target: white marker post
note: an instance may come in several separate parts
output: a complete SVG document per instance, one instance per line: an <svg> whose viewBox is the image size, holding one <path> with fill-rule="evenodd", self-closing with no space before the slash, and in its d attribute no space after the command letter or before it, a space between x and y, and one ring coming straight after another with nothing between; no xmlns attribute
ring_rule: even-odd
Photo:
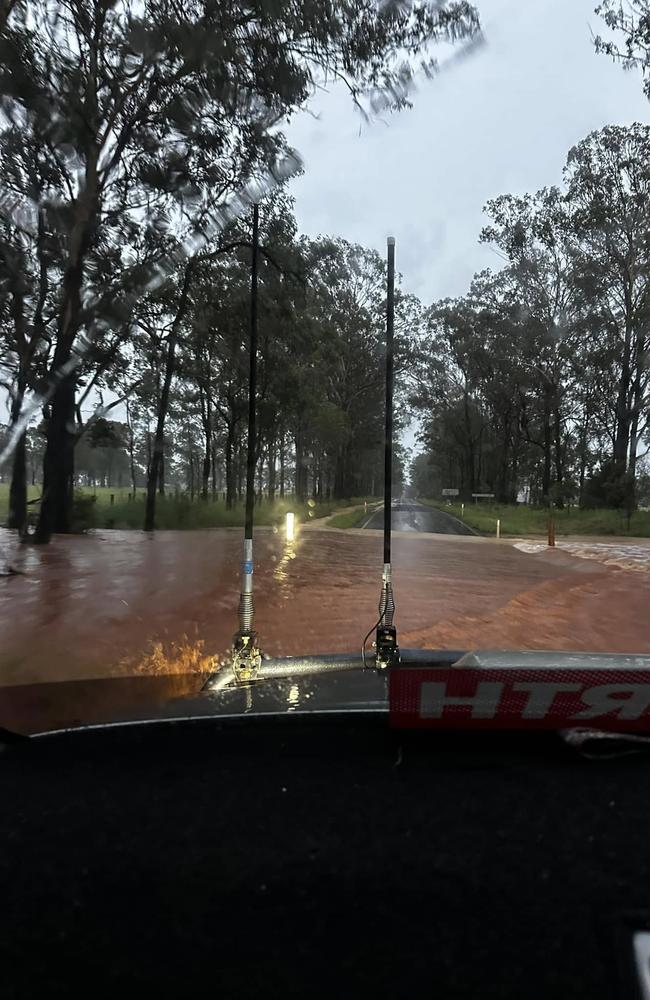
<svg viewBox="0 0 650 1000"><path fill-rule="evenodd" d="M497 519L496 524L496 536L497 540L500 539L500 519Z"/></svg>

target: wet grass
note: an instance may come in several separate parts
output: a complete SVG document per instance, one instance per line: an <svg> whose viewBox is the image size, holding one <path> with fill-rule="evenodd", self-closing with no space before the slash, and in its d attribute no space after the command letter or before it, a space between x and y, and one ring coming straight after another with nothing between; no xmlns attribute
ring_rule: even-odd
<svg viewBox="0 0 650 1000"><path fill-rule="evenodd" d="M362 506L349 511L343 512L332 517L327 524L331 527L346 529L360 527L368 517L371 511Z"/></svg>
<svg viewBox="0 0 650 1000"><path fill-rule="evenodd" d="M81 488L76 491L75 514L75 526L77 530L98 529L143 529L145 506L144 490L139 490L134 499L128 488L105 487L101 488ZM238 527L244 524L244 502L238 502L229 510L221 496L214 498L210 495L206 501L196 496L193 500L184 495L167 494L156 498L156 528L163 530L195 530L225 527ZM310 501L300 504L292 495L272 502L262 498L255 506L255 524L267 526L279 525L284 522L287 512L292 511L300 522L318 519L354 504L363 503L364 498L355 498L328 502ZM5 524L8 512L9 484L0 484L0 524ZM29 499L40 497L40 487L29 488ZM38 512L38 504L30 507L30 519L36 519Z"/></svg>
<svg viewBox="0 0 650 1000"><path fill-rule="evenodd" d="M524 505L466 504L463 512L459 503L448 504L435 500L419 498L420 502L430 505L464 520L470 526L482 533L492 535L496 534L496 520L501 520L501 534L515 536L546 536L548 531L549 509ZM557 509L552 510L556 536L577 535L589 535L650 537L650 511L635 511L628 520L625 512L611 509L583 510L573 507L561 510Z"/></svg>
<svg viewBox="0 0 650 1000"><path fill-rule="evenodd" d="M245 510L243 502L238 502L229 510L222 498L205 500L198 498L192 500L182 495L158 497L156 505L156 525L157 529L194 530L222 527L239 527L244 525ZM282 525L288 512L293 512L299 523L324 517L343 507L349 506L352 501L348 500L326 502L310 501L301 504L293 496L271 502L265 499L258 502L255 507L254 517L256 525L265 526ZM94 527L101 528L141 529L144 521L144 496L129 501L127 496L111 504L104 501L95 503Z"/></svg>
<svg viewBox="0 0 650 1000"><path fill-rule="evenodd" d="M0 483L0 526L6 522L8 516L9 502L9 483ZM41 496L41 490L39 486L28 486L28 500L34 500ZM34 504L30 509L35 517L38 510L38 505Z"/></svg>

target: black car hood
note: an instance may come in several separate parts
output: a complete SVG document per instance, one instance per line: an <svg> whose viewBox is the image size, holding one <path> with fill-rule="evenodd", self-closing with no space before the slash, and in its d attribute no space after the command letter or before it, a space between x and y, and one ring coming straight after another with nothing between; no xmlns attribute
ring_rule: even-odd
<svg viewBox="0 0 650 1000"><path fill-rule="evenodd" d="M365 668L359 655L336 654L264 660L258 680L245 685L237 684L227 667L210 677L198 673L119 677L5 687L0 694L0 727L8 739L11 735L34 736L86 728L211 718L242 718L254 716L357 713L389 714L387 675ZM502 670L556 670L600 668L650 670L650 656L539 651L529 652L512 651L402 650L402 661L405 666L436 667L466 666Z"/></svg>

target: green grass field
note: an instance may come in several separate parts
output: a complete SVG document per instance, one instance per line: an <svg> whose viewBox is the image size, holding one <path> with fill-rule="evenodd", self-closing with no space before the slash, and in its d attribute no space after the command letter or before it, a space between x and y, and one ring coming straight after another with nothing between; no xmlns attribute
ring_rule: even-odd
<svg viewBox="0 0 650 1000"><path fill-rule="evenodd" d="M363 505L343 513L337 514L330 519L328 523L330 527L346 529L360 527L369 515L369 511Z"/></svg>
<svg viewBox="0 0 650 1000"><path fill-rule="evenodd" d="M422 502L438 508L464 520L470 526L482 533L495 535L496 531L496 520L501 519L501 535L522 536L547 536L549 512L546 508L519 505L465 504L463 515L460 503L447 504L436 500L417 498ZM650 537L650 511L635 511L628 522L625 512L610 509L584 510L574 507L562 510L556 509L552 510L556 535L601 535L643 537Z"/></svg>
<svg viewBox="0 0 650 1000"><path fill-rule="evenodd" d="M6 522L8 512L9 488L9 483L0 483L0 526ZM28 487L28 499L35 499L40 496L41 492L40 487ZM30 509L37 509L36 505Z"/></svg>
<svg viewBox="0 0 650 1000"><path fill-rule="evenodd" d="M145 504L144 490L139 490L135 500L129 500L129 488L106 487L97 489L83 488L77 491L76 515L77 527L82 530L88 528L142 529ZM244 522L244 503L238 503L229 511L222 499L204 501L198 498L193 501L186 497L172 494L156 498L156 526L160 529L182 529L187 530L242 526ZM338 501L298 503L293 496L271 502L264 500L255 507L255 523L259 525L278 525L283 522L288 511L293 511L300 523L324 517L342 508L361 503L367 498L356 498ZM9 484L0 484L0 525L7 521ZM40 487L29 487L28 500L40 496ZM30 509L32 518L37 517L38 505L33 505ZM115 502L109 502L112 494Z"/></svg>

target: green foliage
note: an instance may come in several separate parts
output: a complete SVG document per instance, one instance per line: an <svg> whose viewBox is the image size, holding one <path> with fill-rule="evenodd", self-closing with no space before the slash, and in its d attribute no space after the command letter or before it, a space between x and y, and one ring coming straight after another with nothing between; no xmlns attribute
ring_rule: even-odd
<svg viewBox="0 0 650 1000"><path fill-rule="evenodd" d="M650 382L648 378L648 332L650 315L650 126L637 124L626 127L608 126L587 136L569 152L563 185L520 196L500 195L485 206L491 222L481 233L481 240L493 244L506 261L501 273L484 272L476 276L466 296L433 304L429 311L427 335L422 339L411 381L410 403L423 415L422 442L427 463L413 469L422 486L457 488L466 500L475 492L493 492L500 502L513 502L522 492L534 502L559 505L578 500L584 506L617 507L626 513L633 508L638 462L650 443Z"/></svg>
<svg viewBox="0 0 650 1000"><path fill-rule="evenodd" d="M93 449L100 448L111 448L116 449L122 447L124 443L123 429L121 425L113 421L109 421L99 416L91 425L87 433L89 447Z"/></svg>
<svg viewBox="0 0 650 1000"><path fill-rule="evenodd" d="M478 15L466 0L440 6L426 2L375 4L360 0L324 6L311 0L297 4L204 0L135 4L128 0L92 4L79 0L54 5L48 0L25 0L4 7L0 20L0 165L5 188L0 199L0 333L8 357L9 379L21 400L27 388L37 388L51 409L44 462L49 472L39 534L44 541L52 531L69 529L68 491L72 444L79 436L78 415L88 393L107 389L125 376L145 334L151 370L141 369L159 431L151 465L149 439L145 464L156 471L181 318L188 308L186 261L224 251L223 231L265 192L274 191L301 168L280 127L326 81L343 79L364 114L407 106L413 68L433 65L431 46L477 35ZM233 307L222 340L225 356L241 355L245 254L222 295ZM242 386L233 384L222 404L227 449L232 452L241 425ZM216 406L208 407L205 386L199 392L207 451L212 451ZM289 314L286 297L270 323L278 328ZM354 478L349 471L358 456L346 456L345 490ZM135 467L133 426L128 435L129 461ZM20 320L5 324L10 306ZM268 233L268 244L275 246L278 227Z"/></svg>
<svg viewBox="0 0 650 1000"><path fill-rule="evenodd" d="M602 17L608 29L623 36L623 46L618 45L618 39L595 37L596 50L605 54L621 63L625 69L641 69L644 79L644 91L650 98L650 79L647 74L650 67L650 5L647 0L603 0L596 9L596 13Z"/></svg>
<svg viewBox="0 0 650 1000"><path fill-rule="evenodd" d="M628 474L623 476L619 475L613 461L607 461L589 477L585 485L581 505L587 509L602 508L633 509L635 505L635 486L634 479Z"/></svg>

